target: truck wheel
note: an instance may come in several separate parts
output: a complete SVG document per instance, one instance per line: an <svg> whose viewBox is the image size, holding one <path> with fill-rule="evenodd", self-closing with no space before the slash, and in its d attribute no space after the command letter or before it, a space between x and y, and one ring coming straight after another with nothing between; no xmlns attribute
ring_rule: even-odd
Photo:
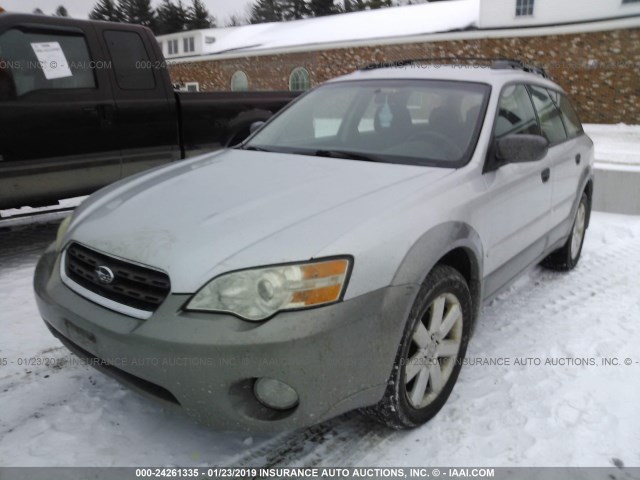
<svg viewBox="0 0 640 480"><path fill-rule="evenodd" d="M436 266L427 277L421 287L409 316L384 397L377 405L364 409L364 413L374 419L395 429L415 427L429 421L441 409L450 395L459 374L466 352L472 320L472 299L467 285L460 272L448 266Z"/></svg>
<svg viewBox="0 0 640 480"><path fill-rule="evenodd" d="M587 195L583 193L575 217L571 233L564 246L552 253L542 261L541 265L546 268L558 271L568 271L573 269L579 261L590 214L590 203Z"/></svg>

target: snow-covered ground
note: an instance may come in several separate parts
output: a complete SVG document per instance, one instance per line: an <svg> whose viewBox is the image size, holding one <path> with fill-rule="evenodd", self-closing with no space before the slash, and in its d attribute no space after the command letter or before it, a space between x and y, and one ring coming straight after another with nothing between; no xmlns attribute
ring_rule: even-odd
<svg viewBox="0 0 640 480"><path fill-rule="evenodd" d="M33 225L0 232L0 466L135 466L139 465L332 466L611 466L614 458L629 466L640 466L640 349L640 217L594 213L579 267L566 275L536 268L521 277L512 287L484 308L468 352L469 360L448 403L433 421L413 431L390 431L352 412L309 429L268 436L213 431L193 423L183 414L168 411L120 386L117 382L81 364L49 334L39 317L33 300L31 283L34 266L40 252L55 236L56 223ZM49 364L24 365L24 359L49 359ZM616 359L619 365L602 365L604 359Z"/></svg>
<svg viewBox="0 0 640 480"><path fill-rule="evenodd" d="M618 124L614 125L598 124L584 124L585 131L594 142L595 151L596 167L604 169L619 167L640 167L640 125L634 125Z"/></svg>

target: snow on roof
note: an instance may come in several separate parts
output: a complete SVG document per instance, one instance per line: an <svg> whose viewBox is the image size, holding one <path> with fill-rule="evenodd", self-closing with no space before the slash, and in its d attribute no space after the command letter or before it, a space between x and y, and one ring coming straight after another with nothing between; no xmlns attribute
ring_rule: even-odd
<svg viewBox="0 0 640 480"><path fill-rule="evenodd" d="M394 37L410 36L465 29L478 26L480 10L480 0L455 0L364 11L286 22L258 24L226 29L223 35L217 38L215 43L205 46L203 54L213 54L231 52L281 49L309 45L356 42Z"/></svg>

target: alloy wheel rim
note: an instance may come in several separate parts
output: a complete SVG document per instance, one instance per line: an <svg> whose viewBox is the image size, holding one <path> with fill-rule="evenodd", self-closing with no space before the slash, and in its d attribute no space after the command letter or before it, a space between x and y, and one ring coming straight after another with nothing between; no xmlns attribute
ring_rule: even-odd
<svg viewBox="0 0 640 480"><path fill-rule="evenodd" d="M572 235L571 246L571 256L572 260L576 259L580 249L584 235L585 230L586 218L586 209L585 204L581 202L578 210L574 224Z"/></svg>
<svg viewBox="0 0 640 480"><path fill-rule="evenodd" d="M411 338L411 342L404 367L405 393L407 400L413 408L420 409L424 408L437 398L447 383L454 369L462 340L463 322L462 308L460 302L456 296L450 293L444 293L437 297L430 305L426 313L417 323Z"/></svg>

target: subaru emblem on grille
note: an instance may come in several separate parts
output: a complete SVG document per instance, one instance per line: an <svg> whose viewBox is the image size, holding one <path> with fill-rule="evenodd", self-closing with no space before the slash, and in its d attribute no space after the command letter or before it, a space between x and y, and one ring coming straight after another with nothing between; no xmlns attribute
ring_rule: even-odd
<svg viewBox="0 0 640 480"><path fill-rule="evenodd" d="M105 284L110 284L114 281L115 277L113 271L109 268L105 266L97 266L94 271L96 274L100 283Z"/></svg>

